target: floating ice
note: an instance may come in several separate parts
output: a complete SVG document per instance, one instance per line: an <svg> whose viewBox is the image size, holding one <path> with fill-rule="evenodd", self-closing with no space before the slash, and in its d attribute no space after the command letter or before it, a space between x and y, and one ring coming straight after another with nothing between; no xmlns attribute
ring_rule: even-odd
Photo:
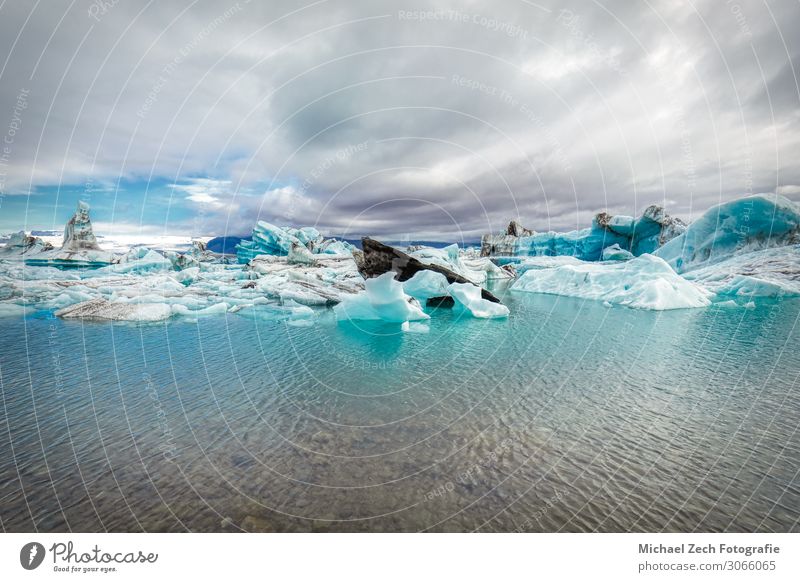
<svg viewBox="0 0 800 582"><path fill-rule="evenodd" d="M162 321L172 316L172 308L166 303L131 303L111 301L101 297L85 302L76 304L57 311L54 315L67 319L78 319L147 322Z"/></svg>
<svg viewBox="0 0 800 582"><path fill-rule="evenodd" d="M635 256L629 251L621 248L617 243L604 249L602 253L602 261L624 261L632 259Z"/></svg>
<svg viewBox="0 0 800 582"><path fill-rule="evenodd" d="M445 276L440 273L427 270L423 270L418 272L410 279L402 283L404 291L409 295L423 302L430 298L447 295L448 291L448 282Z"/></svg>
<svg viewBox="0 0 800 582"><path fill-rule="evenodd" d="M0 248L0 256L10 258L18 257L25 255L28 257L39 254L44 251L48 251L53 249L52 245L44 241L38 237L26 235L25 231L19 231L11 235L5 245Z"/></svg>
<svg viewBox="0 0 800 582"><path fill-rule="evenodd" d="M406 321L401 324L401 330L406 333L411 333L426 334L430 332L430 326L424 323Z"/></svg>
<svg viewBox="0 0 800 582"><path fill-rule="evenodd" d="M423 312L418 301L404 292L402 284L394 279L395 273L389 272L365 281L365 291L356 295L343 298L342 302L334 307L334 311L338 320L381 320L400 323L408 321L429 319L431 317Z"/></svg>
<svg viewBox="0 0 800 582"><path fill-rule="evenodd" d="M85 267L94 268L110 264L115 260L114 255L101 249L93 232L89 214L89 205L81 200L74 215L67 223L65 227L63 244L60 250L43 251L32 258L26 258L26 263L30 265L50 265L68 268L78 268Z"/></svg>
<svg viewBox="0 0 800 582"><path fill-rule="evenodd" d="M629 250L635 256L652 252L666 242L682 233L685 228L684 223L679 219L671 217L659 206L647 207L639 219L627 216L612 216L605 212L595 215L591 227L567 232L557 232L535 233L518 225L512 221L505 233L500 235L484 235L481 240L481 256L573 256L585 261L598 261L602 259L603 249L616 244L622 249Z"/></svg>
<svg viewBox="0 0 800 582"><path fill-rule="evenodd" d="M703 307L711 303L712 293L678 275L664 260L648 253L623 263L584 263L580 265L565 265L549 269L527 271L510 289L520 291L560 295L596 300L629 307L656 310Z"/></svg>
<svg viewBox="0 0 800 582"><path fill-rule="evenodd" d="M500 303L492 302L482 298L480 288L467 283L452 283L448 288L449 295L453 297L455 303L454 309L468 312L473 316L479 318L493 318L506 317L510 314L508 307Z"/></svg>
<svg viewBox="0 0 800 582"><path fill-rule="evenodd" d="M689 225L684 233L661 247L655 254L665 260L680 274L705 265L709 265L736 255L769 248L800 244L800 206L779 195L760 194L739 199L713 207Z"/></svg>
<svg viewBox="0 0 800 582"><path fill-rule="evenodd" d="M101 270L116 273L141 273L157 271L173 271L173 263L166 257L157 251L144 247L134 247L115 264L107 266Z"/></svg>
<svg viewBox="0 0 800 582"><path fill-rule="evenodd" d="M437 265L448 269L477 285L483 285L489 280L511 278L513 275L497 266L489 258L477 256L477 253L469 253L460 249L455 243L443 248L425 247L417 248L408 254L424 264L429 265Z"/></svg>
<svg viewBox="0 0 800 582"><path fill-rule="evenodd" d="M684 277L702 285L720 295L747 297L759 297L800 296L800 244L775 248L771 248L734 255L722 261L701 266L683 274Z"/></svg>

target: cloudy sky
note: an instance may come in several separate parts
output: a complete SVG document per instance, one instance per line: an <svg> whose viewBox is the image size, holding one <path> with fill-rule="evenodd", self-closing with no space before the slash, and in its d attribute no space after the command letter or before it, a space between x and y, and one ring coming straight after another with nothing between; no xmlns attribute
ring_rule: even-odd
<svg viewBox="0 0 800 582"><path fill-rule="evenodd" d="M598 210L635 215L652 202L666 206L669 212L689 219L716 203L749 193L778 191L800 201L800 69L800 4L795 1L662 1L530 2L526 0L427 2L357 0L245 1L32 0L0 3L0 231L61 228L79 198L91 202L94 220L105 233L244 234L258 218L281 224L315 225L326 234L473 240L483 232L501 230L511 217L536 230L584 227Z"/></svg>

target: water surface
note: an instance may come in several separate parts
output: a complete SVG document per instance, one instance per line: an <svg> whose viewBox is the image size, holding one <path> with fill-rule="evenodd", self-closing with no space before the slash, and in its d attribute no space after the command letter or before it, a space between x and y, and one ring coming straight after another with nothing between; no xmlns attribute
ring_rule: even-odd
<svg viewBox="0 0 800 582"><path fill-rule="evenodd" d="M510 293L504 298L513 313L507 321L471 320L443 308L432 317L429 334L402 333L398 325L370 322L338 325L325 310L314 327L292 327L266 317L221 316L151 325L66 322L47 314L0 320L0 452L0 518L6 531L657 531L797 531L800 514L800 457L797 329L800 301L785 299L751 309L718 307L657 313L619 308L568 298Z"/></svg>

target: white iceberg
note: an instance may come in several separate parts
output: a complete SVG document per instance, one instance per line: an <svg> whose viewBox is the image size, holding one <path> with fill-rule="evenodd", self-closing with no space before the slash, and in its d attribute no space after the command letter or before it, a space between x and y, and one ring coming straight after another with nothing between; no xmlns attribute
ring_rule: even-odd
<svg viewBox="0 0 800 582"><path fill-rule="evenodd" d="M560 295L595 300L635 308L657 310L704 307L710 305L713 294L706 289L687 280L679 275L661 258L648 254L644 254L629 261L615 264L587 262L579 265L565 265L549 269L529 270L511 287L512 291L517 291Z"/></svg>
<svg viewBox="0 0 800 582"><path fill-rule="evenodd" d="M725 260L696 268L683 274L684 277L698 283L722 296L757 297L800 296L800 245L792 245L776 248L771 248L734 255Z"/></svg>
<svg viewBox="0 0 800 582"><path fill-rule="evenodd" d="M448 282L446 277L440 273L427 270L421 270L415 274L412 278L402 283L404 291L409 295L423 302L432 297L444 296L448 294Z"/></svg>
<svg viewBox="0 0 800 582"><path fill-rule="evenodd" d="M491 280L513 278L512 274L496 265L487 257L477 256L477 252L462 251L456 243L443 248L423 247L410 251L409 255L428 265L437 265L452 271L477 285L483 285Z"/></svg>
<svg viewBox="0 0 800 582"><path fill-rule="evenodd" d="M506 317L510 314L508 307L500 303L496 303L482 298L480 288L474 285L467 283L454 283L449 285L448 289L448 293L454 300L454 309L467 312L477 318L495 318Z"/></svg>
<svg viewBox="0 0 800 582"><path fill-rule="evenodd" d="M418 301L404 292L402 284L394 279L395 272L388 272L365 281L365 290L359 294L343 298L342 302L334 307L337 320L341 321L352 320L381 320L400 323L404 322L429 319L431 317L423 311Z"/></svg>
<svg viewBox="0 0 800 582"><path fill-rule="evenodd" d="M170 305L163 303L133 303L113 301L100 297L95 299L70 306L55 312L55 315L66 319L80 319L118 321L153 322L166 320L173 314L172 309Z"/></svg>
<svg viewBox="0 0 800 582"><path fill-rule="evenodd" d="M635 256L631 252L622 248L617 243L604 249L602 253L602 261L626 261L631 259Z"/></svg>

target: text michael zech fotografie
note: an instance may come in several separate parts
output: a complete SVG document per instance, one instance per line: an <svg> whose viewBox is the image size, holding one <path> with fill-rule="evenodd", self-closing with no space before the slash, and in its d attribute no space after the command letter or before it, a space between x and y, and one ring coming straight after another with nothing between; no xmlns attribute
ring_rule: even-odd
<svg viewBox="0 0 800 582"><path fill-rule="evenodd" d="M112 566L118 564L151 564L156 562L160 556L156 553L139 551L106 551L95 545L87 551L75 549L72 541L65 543L59 542L52 545L49 549L53 562L55 571L67 570L70 566L79 565L84 567L89 566Z"/></svg>
<svg viewBox="0 0 800 582"><path fill-rule="evenodd" d="M756 546L740 546L723 543L717 544L705 544L683 543L679 545L649 544L638 544L638 550L640 554L737 554L746 556L746 557L765 554L780 554L780 547L769 543Z"/></svg>

